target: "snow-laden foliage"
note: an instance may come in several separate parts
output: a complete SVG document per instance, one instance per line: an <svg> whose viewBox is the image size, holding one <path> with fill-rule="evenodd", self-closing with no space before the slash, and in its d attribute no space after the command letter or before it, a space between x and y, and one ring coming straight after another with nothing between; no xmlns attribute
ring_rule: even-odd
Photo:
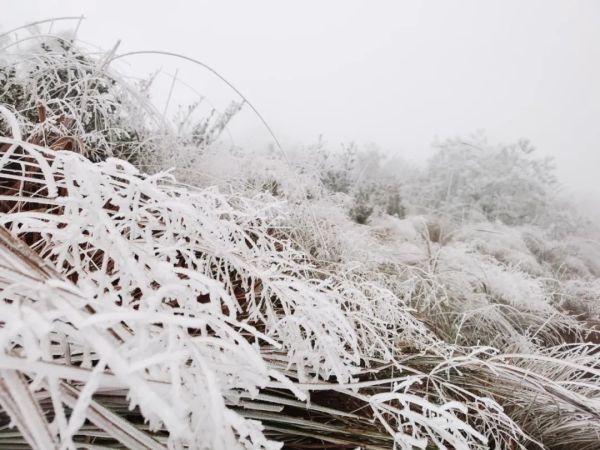
<svg viewBox="0 0 600 450"><path fill-rule="evenodd" d="M250 152L218 145L218 136L241 105L236 103L223 113L192 119L196 104L182 108L172 120L157 113L148 97L147 84L131 83L111 68L112 53L92 55L65 37L35 36L33 47L8 43L0 56L0 212L0 448L112 448L185 449L358 448L433 449L597 448L600 431L600 349L598 345L600 252L594 229L556 198L556 184L547 161L536 159L528 144L492 147L483 141L446 143L425 169L414 168L377 151L350 145L335 153L321 143L292 154L276 150Z"/></svg>
<svg viewBox="0 0 600 450"><path fill-rule="evenodd" d="M272 354L281 356L301 384L334 378L342 385L355 381L361 364L375 357L391 362L395 346L407 344L436 347L436 339L413 317L402 301L386 289L347 277L325 276L282 237L280 206L272 200L225 196L212 189L197 190L178 187L165 175L142 176L126 162L112 159L96 164L68 151L53 151L5 137L2 157L12 169L4 172L5 179L16 181L4 190L2 199L8 212L0 222L61 273L41 278L19 273L20 261L5 264L3 316L10 326L3 329L8 368L20 368L50 394L54 405L64 402L62 391L52 389L69 379L69 371L46 374L42 367L61 360L86 374L79 409L85 411L92 394L103 387L102 378L109 370L123 386L153 430L164 426L169 433L169 445L197 448L232 448L236 445L259 448L266 444L257 424L245 422L225 406L244 393L255 397L261 388L272 386L288 387L302 400L311 386L294 388L285 373L270 369L267 363ZM419 439L424 430L453 446L486 440L457 416L452 406L445 410L421 398L424 408L408 437ZM75 408L68 420L58 417L46 438L68 440L86 416ZM379 396L368 399L376 412L393 397L414 403L418 400L397 393L392 397ZM430 425L429 416L438 416L449 424ZM20 414L9 403L4 406L13 420Z"/></svg>
<svg viewBox="0 0 600 450"><path fill-rule="evenodd" d="M295 173L274 153L265 153L264 166L240 152L224 152L222 148L204 154L199 164L226 188L249 193L269 191L293 205L290 227L294 240L321 264L335 271L355 273L388 289L414 309L416 317L449 346L486 346L501 352L528 356L505 371L479 361L471 361L473 371L495 380L502 379L497 396L512 404L507 394L521 385L514 378L531 359L544 361L548 352L560 359L577 358L580 352L595 355L598 338L597 279L600 250L597 227L583 219L558 196L550 173L542 180L528 180L545 200L538 202L537 215L522 219L517 226L508 216L494 216L487 221L481 209L471 206L470 214L446 214L452 208L463 204L463 199L450 196L440 190L436 201L447 206L438 213L425 200L419 208L419 201L430 184L426 175L432 168L406 174L399 162L381 161L381 156L368 150L354 159L363 161L359 166L348 165L348 154L329 156L329 162L340 157L336 172L319 161L320 147L308 147L297 158L294 153ZM533 393L525 389L513 394L539 413L518 415L518 407L505 410L529 433L550 447L556 438L555 427L562 427L561 443L572 440L592 449L597 441L594 413L583 419L590 428L577 428L581 416L557 416L557 411L572 411L569 405L561 403L566 397L554 398L556 409L544 411L545 393ZM390 166L399 168L395 183L387 183L389 195L396 193L406 207L405 218L388 214L376 200L366 226L353 216L353 208L359 200L351 190L344 191L338 187L349 183L330 183L332 171L351 179L357 167L375 168L373 184L382 183L384 170ZM503 155L523 151L518 147L488 147L485 158L494 159L493 150ZM556 361L534 365L541 377L544 370L550 370L549 380L556 379L551 364L563 364ZM482 170L471 177L474 184L482 185L491 179L490 174ZM484 392L494 391L490 382L480 384L467 376L472 389L476 386ZM511 204L503 195L515 195L498 190L496 205ZM201 183L207 176L201 168L197 174L183 174ZM596 385L590 397L575 402L593 403L598 394ZM568 369L564 383L570 377L591 376ZM222 167L241 167L241 171L221 171ZM592 358L585 360L596 370L598 366ZM570 222L578 222L579 229L576 233ZM521 159L514 157L514 164L519 165ZM534 158L531 165L539 167ZM229 161L221 166L219 160Z"/></svg>
<svg viewBox="0 0 600 450"><path fill-rule="evenodd" d="M229 121L241 107L241 103L234 102L222 113L212 108L204 115L197 114L203 98L180 107L170 120L166 119L149 99L155 75L143 80L130 79L111 69L110 63L115 51L94 56L97 52L80 48L75 45L73 36L69 34L51 36L41 39L35 35L28 38L12 40L10 35L0 36L3 51L0 55L0 103L9 105L21 124L21 133L30 142L52 148L73 150L96 162L111 157L118 157L140 165L143 161L147 166L166 156L164 141L176 140L179 146L205 147L217 140ZM162 143L160 156L155 153Z"/></svg>
<svg viewBox="0 0 600 450"><path fill-rule="evenodd" d="M513 145L493 146L483 137L476 136L469 140L450 140L439 145L439 149L432 158L424 174L418 190L415 194L415 204L432 212L466 220L483 219L491 221L499 220L506 224L515 225L536 222L549 205L552 189L556 184L551 159L535 157L535 150L527 141L522 140Z"/></svg>

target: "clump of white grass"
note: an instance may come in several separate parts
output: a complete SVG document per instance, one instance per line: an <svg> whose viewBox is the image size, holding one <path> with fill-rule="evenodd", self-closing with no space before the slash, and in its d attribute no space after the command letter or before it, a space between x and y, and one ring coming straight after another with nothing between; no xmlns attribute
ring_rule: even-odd
<svg viewBox="0 0 600 450"><path fill-rule="evenodd" d="M353 382L361 364L376 356L393 362L394 345L411 338L425 346L435 344L435 339L413 318L402 302L385 289L332 276L323 277L290 242L276 237L281 221L279 204L265 199L225 196L212 189L198 190L176 186L167 175L142 176L125 161L111 159L95 164L72 152L52 150L4 137L0 142L10 147L1 155L7 167L18 167L6 174L19 184L0 198L12 208L0 221L15 237L21 237L54 269L45 275L19 271L24 261L14 254L15 238L6 234L2 315L5 319L3 367L19 376L21 385L29 376L31 389L46 391L51 396L55 421L44 426L48 435L34 435L28 443L38 447L50 439L68 443L87 417L94 392L111 387L124 388L152 430L167 429L169 444L201 448L261 447L267 445L257 423L245 421L225 406L244 393L253 398L262 387L275 386L291 389L301 401L310 390L310 381L334 379L342 385ZM439 410L432 404L422 412L409 434L420 437L429 416L453 417L438 438L452 443L484 440L456 415L453 408ZM78 373L76 387L81 393L68 418L61 410L65 394L60 388L73 374ZM267 361L275 349L302 386L295 389L286 374L269 368ZM16 425L27 406L15 398L2 405ZM377 412L389 398L379 397L369 401ZM34 268L43 263L28 250L26 257ZM7 396L18 395L8 385Z"/></svg>

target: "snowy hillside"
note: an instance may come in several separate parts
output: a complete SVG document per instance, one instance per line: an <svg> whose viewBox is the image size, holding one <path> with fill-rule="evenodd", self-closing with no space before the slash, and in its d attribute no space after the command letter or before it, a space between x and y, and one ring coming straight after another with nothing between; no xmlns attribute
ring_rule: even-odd
<svg viewBox="0 0 600 450"><path fill-rule="evenodd" d="M222 113L200 114L197 103L182 106L174 117L165 117L151 101L151 81L133 80L113 67L114 54L91 52L69 38L40 36L18 42L6 34L0 56L0 449L273 449L277 448L446 449L598 449L600 438L600 231L563 195L550 160L539 157L529 141L497 145L480 136L443 142L427 165L419 168L375 149L352 144L340 148L321 142L294 150L277 147L256 152L224 143L220 134L247 103L241 100Z"/></svg>

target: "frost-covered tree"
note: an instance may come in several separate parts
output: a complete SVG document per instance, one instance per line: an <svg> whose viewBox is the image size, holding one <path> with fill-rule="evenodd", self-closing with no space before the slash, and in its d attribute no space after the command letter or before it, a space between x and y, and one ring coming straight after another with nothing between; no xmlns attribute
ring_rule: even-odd
<svg viewBox="0 0 600 450"><path fill-rule="evenodd" d="M557 188L557 184L552 159L537 156L533 147L525 139L510 145L491 145L483 136L475 136L472 140L453 139L439 144L438 149L429 162L420 180L413 188L413 204L425 211L432 211L445 214L454 219L463 220L484 219L514 225L538 222L552 205L552 200Z"/></svg>

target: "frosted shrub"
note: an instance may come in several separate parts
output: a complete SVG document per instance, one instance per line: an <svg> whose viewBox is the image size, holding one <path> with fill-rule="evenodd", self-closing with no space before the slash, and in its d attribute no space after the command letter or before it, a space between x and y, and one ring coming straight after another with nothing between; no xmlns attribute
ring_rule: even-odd
<svg viewBox="0 0 600 450"><path fill-rule="evenodd" d="M526 140L513 145L493 146L482 136L476 136L471 140L449 140L440 144L437 152L431 159L421 181L414 189L414 203L418 207L444 214L459 220L476 220L485 219L513 225L536 222L544 215L550 203L556 183L551 159L535 158L534 149Z"/></svg>

